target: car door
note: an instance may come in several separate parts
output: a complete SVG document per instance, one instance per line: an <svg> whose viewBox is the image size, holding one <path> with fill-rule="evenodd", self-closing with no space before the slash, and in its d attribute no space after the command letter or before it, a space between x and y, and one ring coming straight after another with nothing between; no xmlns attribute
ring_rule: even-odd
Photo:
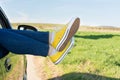
<svg viewBox="0 0 120 80"><path fill-rule="evenodd" d="M4 79L3 78L3 73L4 75L3 71L1 63L2 63L0 59L0 80ZM1 58L2 56L2 50L1 49L2 49L0 45L0 56ZM2 26L0 23L0 28L1 30Z"/></svg>
<svg viewBox="0 0 120 80"><path fill-rule="evenodd" d="M23 55L19 55L12 53L7 50L2 46L0 44L0 80L26 80L25 74L26 76L25 72L26 74L26 57ZM9 22L2 9L1 8L0 6L0 29L6 28L7 29L11 29L11 26Z"/></svg>

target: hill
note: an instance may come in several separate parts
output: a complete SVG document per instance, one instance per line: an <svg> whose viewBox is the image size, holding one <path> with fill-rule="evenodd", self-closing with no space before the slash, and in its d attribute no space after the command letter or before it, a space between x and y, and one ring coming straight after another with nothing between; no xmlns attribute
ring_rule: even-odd
<svg viewBox="0 0 120 80"><path fill-rule="evenodd" d="M119 27L111 26L87 26L81 25L79 31L86 31L99 32L120 32L120 28ZM30 25L35 27L40 30L44 29L48 30L53 29L60 27L62 27L66 24L57 24L43 23L12 23L13 28L17 29L17 26L20 25L25 24L26 25Z"/></svg>

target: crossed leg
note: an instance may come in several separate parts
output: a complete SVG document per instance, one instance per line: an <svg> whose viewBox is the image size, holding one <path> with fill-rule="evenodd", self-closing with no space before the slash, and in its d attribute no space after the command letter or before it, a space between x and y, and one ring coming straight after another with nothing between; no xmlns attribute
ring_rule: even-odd
<svg viewBox="0 0 120 80"><path fill-rule="evenodd" d="M4 29L0 29L0 45L7 49L8 50L14 53L19 54L27 54L43 56L48 56L49 54L50 59L56 64L58 64L64 57L72 47L73 43L73 42L72 38L77 31L79 27L79 22L80 22L79 18L75 18L72 22L68 23L70 24L64 27L56 33L52 34L54 33L46 32L42 32L26 31L14 30ZM51 43L51 37L53 37L53 41Z"/></svg>

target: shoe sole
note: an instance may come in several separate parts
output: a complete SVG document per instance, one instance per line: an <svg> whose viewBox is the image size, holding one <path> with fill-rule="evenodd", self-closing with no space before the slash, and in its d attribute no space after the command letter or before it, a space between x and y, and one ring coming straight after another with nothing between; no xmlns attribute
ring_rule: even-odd
<svg viewBox="0 0 120 80"><path fill-rule="evenodd" d="M58 44L56 48L58 51L62 51L66 46L70 39L72 38L79 28L80 20L79 18L75 18L68 26L65 32L63 37L59 43Z"/></svg>
<svg viewBox="0 0 120 80"><path fill-rule="evenodd" d="M62 56L55 62L53 63L56 65L62 61L70 50L73 46L74 44L74 37L73 39L72 37L71 42L69 46Z"/></svg>

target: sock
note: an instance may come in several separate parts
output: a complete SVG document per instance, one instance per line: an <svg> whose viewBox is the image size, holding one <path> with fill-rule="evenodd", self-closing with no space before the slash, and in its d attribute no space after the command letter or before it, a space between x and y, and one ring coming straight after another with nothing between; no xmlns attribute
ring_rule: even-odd
<svg viewBox="0 0 120 80"><path fill-rule="evenodd" d="M57 53L57 50L51 46L50 45L49 50L48 56L55 55L53 54Z"/></svg>
<svg viewBox="0 0 120 80"><path fill-rule="evenodd" d="M54 40L55 33L53 32L52 31L49 35L49 42L51 45Z"/></svg>

